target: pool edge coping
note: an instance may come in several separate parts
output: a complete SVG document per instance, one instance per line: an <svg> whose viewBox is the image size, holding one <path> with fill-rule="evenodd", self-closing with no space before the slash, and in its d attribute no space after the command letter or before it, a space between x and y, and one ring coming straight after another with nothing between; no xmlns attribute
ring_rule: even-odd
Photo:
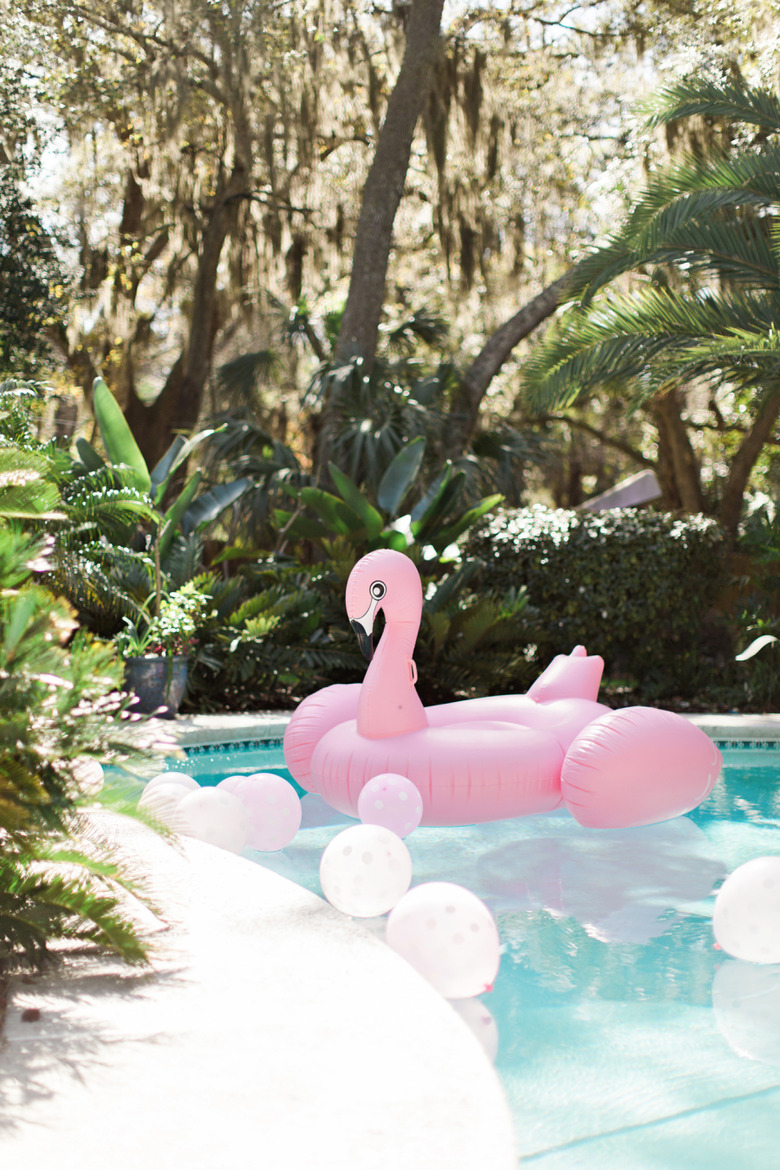
<svg viewBox="0 0 780 1170"><path fill-rule="evenodd" d="M239 714L180 716L174 721L161 721L161 730L170 731L182 748L206 746L211 744L282 738L293 712L271 711ZM680 713L717 741L764 741L780 744L780 712L759 715L692 713Z"/></svg>

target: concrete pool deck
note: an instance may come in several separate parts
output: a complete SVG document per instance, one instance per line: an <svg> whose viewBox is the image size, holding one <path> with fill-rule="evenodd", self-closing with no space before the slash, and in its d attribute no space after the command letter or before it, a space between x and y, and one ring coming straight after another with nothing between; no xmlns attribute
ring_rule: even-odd
<svg viewBox="0 0 780 1170"><path fill-rule="evenodd" d="M32 980L14 979L0 1046L0 1149L3 1163L55 1165L63 1170L136 1170L138 1166L216 1170L254 1160L266 1170L327 1170L351 1166L366 1170L405 1166L413 1170L503 1170L516 1165L511 1119L496 1075L473 1034L444 1000L370 932L318 898L253 862L188 839L172 846L141 826L98 813L95 820L136 870L147 875L162 920L147 919L154 950L150 969L136 969L77 950L63 952L63 964ZM182 745L282 737L287 716L270 713L254 716L201 716L177 720L173 731ZM780 716L695 716L691 718L718 740L780 740Z"/></svg>
<svg viewBox="0 0 780 1170"><path fill-rule="evenodd" d="M451 1006L376 936L317 897L253 862L186 838L173 846L139 824L96 812L97 827L110 834L131 868L145 875L163 921L147 918L154 950L150 969L135 969L85 951L64 951L61 965L31 979L13 978L0 1049L0 1164L56 1166L60 1170L180 1170L214 1170L254 1163L266 1170L398 1170L509 1170L517 1165L510 1115L496 1074L477 1039ZM256 738L234 723L240 734L218 738Z"/></svg>

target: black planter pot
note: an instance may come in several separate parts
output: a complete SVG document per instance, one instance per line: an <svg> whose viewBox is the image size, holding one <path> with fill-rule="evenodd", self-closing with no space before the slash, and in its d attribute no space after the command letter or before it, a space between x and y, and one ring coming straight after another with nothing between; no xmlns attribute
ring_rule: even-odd
<svg viewBox="0 0 780 1170"><path fill-rule="evenodd" d="M185 692L188 672L187 656L146 656L125 659L125 688L137 696L137 702L132 709L145 715L154 713L163 718L173 718L176 714Z"/></svg>

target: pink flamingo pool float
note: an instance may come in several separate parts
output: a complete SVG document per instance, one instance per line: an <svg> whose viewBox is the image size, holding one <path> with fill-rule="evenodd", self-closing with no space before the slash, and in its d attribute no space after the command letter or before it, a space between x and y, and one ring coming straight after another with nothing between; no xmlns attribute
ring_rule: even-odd
<svg viewBox="0 0 780 1170"><path fill-rule="evenodd" d="M371 651L374 619L381 608L386 625L362 684L328 686L305 699L293 714L284 738L284 758L293 777L306 791L318 793L338 811L356 817L360 790L373 776L392 771L407 776L422 793L424 825L466 824L548 812L563 806L585 827L623 828L661 822L690 811L706 798L720 773L722 761L717 747L698 727L672 712L639 706L614 711L596 701L604 662L578 645L570 655L556 657L525 695L487 697L424 707L417 693L413 653L422 613L422 588L417 568L406 555L392 550L378 550L363 557L353 568L346 587L346 611L365 651Z"/></svg>

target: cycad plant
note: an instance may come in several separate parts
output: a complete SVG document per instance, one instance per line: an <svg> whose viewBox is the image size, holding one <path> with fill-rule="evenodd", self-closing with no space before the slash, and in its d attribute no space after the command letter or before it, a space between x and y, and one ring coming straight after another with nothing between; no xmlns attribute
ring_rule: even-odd
<svg viewBox="0 0 780 1170"><path fill-rule="evenodd" d="M389 333L385 353L375 358L370 371L359 356L339 365L323 364L312 381L308 398L328 401L326 428L318 438L313 460L323 473L318 486L326 486L332 462L375 497L384 470L401 449L417 438L425 442L425 457L421 468L427 481L432 480L447 458L454 400L457 396L460 374L455 364L443 354L434 365L421 361L419 342L440 346L447 331L443 323L421 311L402 323ZM468 504L475 504L481 496L500 490L510 503L520 503L525 465L540 463L544 456L537 439L503 422L484 427L476 435L469 449L452 459L456 470L463 472L461 491Z"/></svg>
<svg viewBox="0 0 780 1170"><path fill-rule="evenodd" d="M419 693L426 704L460 698L472 698L482 695L525 691L535 677L527 657L530 626L526 589L491 590L478 581L479 567L473 560L454 567L440 581L424 580L425 592L421 625L415 649Z"/></svg>
<svg viewBox="0 0 780 1170"><path fill-rule="evenodd" d="M208 443L210 460L228 463L237 473L254 481L240 501L241 528L252 548L272 547L270 520L287 487L339 490L330 473L333 464L371 499L376 500L381 479L394 458L414 440L421 440L424 456L420 466L423 481L433 483L446 461L447 434L460 374L449 352L447 323L424 306L383 329L381 349L370 367L359 357L336 363L332 357L341 313L327 314L319 336L309 306L303 301L283 313L277 301L275 310L286 326L277 331L278 349L244 354L218 369L217 385L226 410L220 429ZM481 429L468 451L452 461L464 507L498 491L512 504L520 503L524 483L523 468L544 461L542 445L536 436L515 430L505 422ZM258 386L278 379L284 346L301 341L312 349L319 364L301 398L301 409L312 411L306 433L299 432L294 450L273 433L272 425L260 425L257 417L271 413L266 403L258 401ZM327 426L322 429L322 402L328 401Z"/></svg>
<svg viewBox="0 0 780 1170"><path fill-rule="evenodd" d="M331 562L325 562L315 568L271 558L243 565L237 574L225 579L212 575L197 579L197 583L211 594L215 616L200 633L191 697L200 710L227 709L255 710L266 707L287 707L326 682L358 680L364 667L355 639L333 633L344 624L343 593Z"/></svg>
<svg viewBox="0 0 780 1170"><path fill-rule="evenodd" d="M34 459L10 446L0 447L0 695L0 974L19 958L40 965L51 939L65 937L91 940L114 949L130 962L143 961L146 949L127 911L128 895L138 891L136 884L119 866L108 845L101 840L96 820L85 811L80 762L86 758L123 761L137 752L126 721L121 720L128 699L120 693L122 669L111 647L90 640L78 630L71 607L35 580L48 571L51 543L23 532L23 527L52 514L52 485L42 477Z"/></svg>
<svg viewBox="0 0 780 1170"><path fill-rule="evenodd" d="M620 229L607 243L579 262L569 291L577 303L562 317L525 365L524 382L534 401L546 408L581 403L597 389L618 390L639 405L697 383L708 388L713 422L728 450L728 469L712 506L727 532L735 535L750 474L780 412L780 167L780 100L769 91L735 82L726 85L692 78L662 91L653 102L650 126L665 125L697 114L727 123L729 133L698 156L690 155L656 174ZM631 293L600 292L626 272L639 276L639 286ZM732 426L724 420L732 403L738 421Z"/></svg>

